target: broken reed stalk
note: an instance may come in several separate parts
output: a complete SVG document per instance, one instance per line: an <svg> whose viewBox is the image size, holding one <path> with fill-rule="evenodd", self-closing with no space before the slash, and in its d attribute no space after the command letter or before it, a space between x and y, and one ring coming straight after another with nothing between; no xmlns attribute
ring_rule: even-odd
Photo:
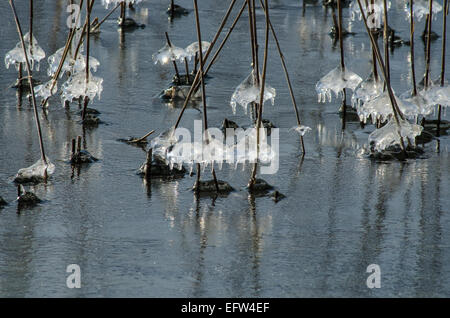
<svg viewBox="0 0 450 318"><path fill-rule="evenodd" d="M425 81L424 86L425 90L428 89L429 79L430 68L431 46L431 38L432 18L432 8L433 0L429 0L429 7L428 20L427 29L428 27L427 34L427 39L426 62Z"/></svg>
<svg viewBox="0 0 450 318"><path fill-rule="evenodd" d="M208 129L207 118L206 95L205 87L203 70L204 64L202 49L202 45L200 25L198 10L197 0L193 0L195 12L196 26L198 40L199 50L199 65L200 77L202 92L203 112L203 116L205 136L205 141L208 145L209 141L207 130ZM212 161L212 173L217 193L219 189L217 178L215 172L214 165ZM200 171L198 168L198 174ZM198 187L198 183L195 185ZM199 168L199 166L196 167Z"/></svg>
<svg viewBox="0 0 450 318"><path fill-rule="evenodd" d="M86 7L86 24L85 22L86 28L86 63L85 61L86 66L85 70L86 76L85 80L86 86L85 90L84 105L82 113L82 120L84 121L86 117L87 108L89 101L89 97L86 95L88 90L89 80L90 71L89 68L90 46L90 16L91 10L95 0L91 0L89 3L89 0L88 1Z"/></svg>
<svg viewBox="0 0 450 318"><path fill-rule="evenodd" d="M180 80L180 77L177 65L175 60L172 60L172 61L175 71L177 79ZM171 48L172 48L172 44L169 38L169 36L167 32L165 32L166 41L168 46Z"/></svg>
<svg viewBox="0 0 450 318"><path fill-rule="evenodd" d="M22 31L18 17L16 11L13 0L9 0L9 3L12 9L17 29L20 39L25 59L26 64L26 68L28 76L28 81L32 97L32 103L34 112L35 122L38 134L41 156L41 158L46 167L44 173L44 181L47 177L47 162L45 154L44 146L39 118L36 102L36 98L34 92L34 87L32 79L30 63L28 57Z"/></svg>
<svg viewBox="0 0 450 318"><path fill-rule="evenodd" d="M284 56L281 49L276 33L271 22L270 17L269 18L269 24L273 38L274 38L280 58L284 72L288 87L293 106L297 121L298 126L301 126L301 123L297 105L294 95L288 71L285 62ZM304 155L305 154L305 150L303 136L300 136L302 149L302 154ZM263 9L265 11L265 7L262 0L260 0L260 3Z"/></svg>
<svg viewBox="0 0 450 318"><path fill-rule="evenodd" d="M363 8L361 4L361 0L357 0L361 13L367 33L368 33L370 40L375 50L376 56L382 72L387 87L388 93L393 111L395 121L399 130L400 130L400 119L404 119L403 115L398 107L390 82L390 80L387 76L386 68L380 53L377 43L369 29L366 16L365 16ZM402 150L406 155L406 150L403 138L399 131L400 139L400 145Z"/></svg>
<svg viewBox="0 0 450 318"><path fill-rule="evenodd" d="M121 7L121 3L118 3L102 20L97 24L93 27L91 32L93 32L99 28L109 17L120 5Z"/></svg>
<svg viewBox="0 0 450 318"><path fill-rule="evenodd" d="M414 30L415 32L414 23L414 15L413 6L414 0L410 0L410 44L411 64L411 70L413 87L412 96L416 96L417 94L417 88L415 70L415 64L414 43Z"/></svg>
<svg viewBox="0 0 450 318"><path fill-rule="evenodd" d="M221 33L222 30L229 16L236 1L237 0L232 0L228 9L212 41L211 42L209 47L204 57L203 62L205 62L206 61L216 42ZM174 130L177 128L180 122L189 101L194 91L200 77L200 72L195 70L194 71L196 74L192 84L185 100L182 108L176 122L174 126Z"/></svg>
<svg viewBox="0 0 450 318"><path fill-rule="evenodd" d="M442 59L441 70L440 83L441 87L443 87L445 83L445 65L446 43L446 28L447 24L448 4L448 0L444 0L443 13L443 31L442 46L442 50L441 61ZM441 111L442 106L438 104L438 109L437 130L437 136L440 136Z"/></svg>
<svg viewBox="0 0 450 318"><path fill-rule="evenodd" d="M131 142L136 143L138 143L142 141L155 132L155 130L152 130L140 138L132 140Z"/></svg>
<svg viewBox="0 0 450 318"><path fill-rule="evenodd" d="M263 108L264 98L264 93L266 76L267 66L268 51L269 31L269 11L268 2L269 1L265 0L265 6L264 10L265 14L265 40L264 55L262 75L261 79L260 88L260 97L257 123L256 128L257 146L257 152L256 161L254 164L251 176L247 187L251 190L256 180L257 167L259 154L259 150L260 136L259 132L261 125Z"/></svg>
<svg viewBox="0 0 450 318"><path fill-rule="evenodd" d="M345 76L345 70L344 49L343 43L342 16L342 5L341 0L337 0L338 14L338 21L339 27L338 31L339 37L340 51L341 71L343 72L343 76ZM346 91L344 87L342 91L343 93L342 107L343 113L343 127L341 128L345 129L346 106Z"/></svg>

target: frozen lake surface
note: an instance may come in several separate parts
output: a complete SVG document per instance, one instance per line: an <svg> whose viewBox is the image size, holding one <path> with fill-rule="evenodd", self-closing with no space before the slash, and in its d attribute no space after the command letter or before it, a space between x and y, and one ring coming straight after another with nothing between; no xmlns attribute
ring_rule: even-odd
<svg viewBox="0 0 450 318"><path fill-rule="evenodd" d="M450 296L450 138L443 135L439 143L435 140L425 145L425 158L405 161L377 162L358 155L375 126L367 125L363 130L357 121L349 121L344 132L338 110L340 101L334 97L332 103L318 104L315 89L316 82L339 64L339 48L329 35L332 18L318 1L302 10L302 2L294 0L272 0L270 14L286 59L303 123L313 129L305 136L306 156L302 161L297 133L288 130L296 123L275 44L271 39L267 81L277 92L274 106L266 102L264 116L280 128L280 168L277 174L262 176L288 198L275 203L270 197L250 197L245 189L251 170L225 168L217 172L219 179L228 181L236 190L227 197L195 199L191 189L196 177L187 177L173 181L154 180L147 186L135 172L146 158L144 150L121 142L116 139L142 135L153 129L159 134L175 123L182 105L162 103L158 95L172 79L173 68L154 64L151 55L164 45L167 30L174 45L184 47L196 40L193 6L190 0L178 0L177 4L191 10L188 15L169 21L165 12L168 0L143 0L129 15L147 27L129 32L117 31L117 11L101 26L101 33L91 37L91 54L101 62L95 75L104 78L101 100L96 99L89 105L100 111L103 124L94 129L85 129L79 124L78 105L72 103L70 109L62 108L59 97L51 98L47 116L40 115L47 155L57 167L47 185L40 184L31 188L44 202L32 209L17 211L16 190L11 179L20 168L28 167L39 159L39 145L35 130L33 112L26 97L19 108L15 89L9 88L17 73L0 65L0 195L10 204L0 210L0 297L302 297L345 296L351 297ZM245 126L251 122L239 106L235 116L229 103L234 90L250 72L251 55L248 31L248 17L246 11L211 71L207 86L209 127L219 127L225 117ZM67 35L65 1L47 1L35 5L34 34L47 55L35 77L46 82L47 57L63 46ZM344 39L347 66L364 79L370 74L370 43L360 21L349 23L350 12L346 7L343 12L346 27L357 33ZM228 6L227 1L199 1L203 40L211 41ZM399 95L410 86L408 45L391 52L391 76L394 89ZM0 54L2 58L18 41L14 20L7 0L0 3L3 21L0 31ZM72 139L82 135L85 148L100 161L74 172L68 163ZM403 11L403 1L393 1L389 19L398 36L409 39L409 24ZM424 70L424 45L420 37L425 22L423 18L416 26L416 72L420 81ZM80 264L82 289L66 288L66 267L70 264ZM381 269L381 289L367 289L368 264L379 264ZM433 79L440 73L441 38L433 43L431 70ZM188 107L180 125L191 129L194 120L201 120L202 112ZM16 5L24 30L28 29L28 0L16 0ZM264 12L257 9L258 39L263 48ZM92 16L101 18L108 12L96 1ZM432 29L441 35L443 17L440 13ZM230 19L234 19L242 2L238 0ZM450 47L446 58L450 62Z"/></svg>

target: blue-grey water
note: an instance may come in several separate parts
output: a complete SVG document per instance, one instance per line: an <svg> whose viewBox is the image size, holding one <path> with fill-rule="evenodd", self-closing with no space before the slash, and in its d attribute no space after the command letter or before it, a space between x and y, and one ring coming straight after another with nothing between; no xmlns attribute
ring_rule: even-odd
<svg viewBox="0 0 450 318"><path fill-rule="evenodd" d="M102 25L100 34L91 38L91 54L101 62L96 75L104 78L102 98L89 105L99 110L104 124L95 129L83 129L79 123L78 106L73 102L70 109L62 108L59 97L52 98L47 113L39 112L47 155L56 164L56 171L48 183L30 187L44 202L34 208L18 210L15 187L11 180L17 171L34 163L40 156L32 108L25 96L19 108L15 89L9 88L17 75L13 68L0 67L0 194L9 204L0 211L0 297L210 297L398 297L405 296L450 297L450 140L447 135L426 144L424 158L405 161L376 162L358 154L374 127L370 124L362 130L358 122L348 122L344 132L338 112L339 100L324 104L318 104L314 86L319 79L339 64L339 49L328 34L332 21L331 12L323 8L320 1L309 1L303 12L302 0L270 0L270 14L286 59L303 123L313 129L305 138L306 156L302 161L297 134L289 130L296 122L275 44L271 39L266 82L278 90L275 105L266 104L263 114L280 128L280 168L277 174L261 176L288 197L276 204L270 197L250 197L245 189L251 171L226 167L216 174L237 189L227 197L195 199L191 189L195 176L171 181L154 180L147 185L134 172L146 158L142 149L119 142L118 138L143 135L153 129L160 133L175 123L180 110L179 106L163 104L156 96L168 85L173 74L172 67L155 65L150 57L165 43L164 31L168 31L174 45L184 47L196 40L192 0L177 0L178 4L192 11L188 15L169 21L165 12L169 0L144 0L129 15L147 27L130 32L118 32L116 12ZM235 116L228 102L235 88L250 72L251 55L248 31L248 16L246 11L210 72L207 89L209 127L218 127L225 117L245 126L250 124L250 118L239 107ZM64 45L67 33L66 1L35 1L34 34L48 56ZM350 22L348 9L343 10L345 25L357 34L344 40L347 66L364 78L370 73L370 44L360 21ZM199 0L202 39L211 41L228 6L229 1ZM402 46L390 53L393 89L400 94L410 86L409 46ZM1 1L2 25L0 29L0 57L4 56L19 41L8 1ZM69 164L70 140L82 135L84 146L101 161L74 172ZM409 24L403 11L404 1L391 1L390 21L399 36L409 39ZM420 37L424 24L423 20L416 25L416 64L419 81L424 71L424 45ZM81 289L69 289L66 285L66 266L77 263L81 269ZM369 289L366 285L368 264L379 264L381 271L381 289ZM440 72L441 37L432 46L431 75L436 79ZM187 108L180 126L189 127L203 116L198 109ZM24 31L28 30L28 0L15 0ZM264 13L257 9L258 40L263 48ZM48 63L44 62L35 77L46 82ZM97 0L92 15L102 18L107 12ZM433 23L433 31L442 34L442 12ZM230 19L234 19L243 1L238 0ZM450 120L448 112L442 119Z"/></svg>

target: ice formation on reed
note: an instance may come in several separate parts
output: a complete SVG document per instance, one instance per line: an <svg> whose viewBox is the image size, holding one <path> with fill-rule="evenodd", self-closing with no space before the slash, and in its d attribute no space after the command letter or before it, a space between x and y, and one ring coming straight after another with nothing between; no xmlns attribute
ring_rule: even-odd
<svg viewBox="0 0 450 318"><path fill-rule="evenodd" d="M248 77L242 82L237 87L232 95L230 104L235 115L237 104L241 105L247 114L247 108L249 104L253 102L258 103L260 102L260 88L258 84L256 84L254 73L253 70ZM264 88L264 102L270 99L273 106L276 95L276 90L268 85L266 84Z"/></svg>
<svg viewBox="0 0 450 318"><path fill-rule="evenodd" d="M385 92L363 104L356 105L356 110L361 122L362 120L365 124L370 117L374 125L378 120L382 123L389 119L393 114L393 109L391 104L391 100L389 96L388 91ZM420 113L419 108L416 104L404 102L394 95L394 97L400 110L405 116L407 118L416 118Z"/></svg>
<svg viewBox="0 0 450 318"><path fill-rule="evenodd" d="M39 46L37 41L33 35L32 43L30 46L30 37L29 32L24 35L23 40L24 38L25 47L31 70L32 70L36 64L36 70L39 71L39 62L45 57L45 53L43 49ZM10 65L14 65L18 71L20 63L26 63L25 55L23 51L21 41L19 41L13 49L6 53L5 58L5 65L8 70Z"/></svg>
<svg viewBox="0 0 450 318"><path fill-rule="evenodd" d="M386 125L376 130L370 134L368 139L370 147L374 151L381 152L388 149L392 147L401 146L401 138L405 146L407 146L409 142L411 145L415 145L415 137L419 136L423 130L422 126L410 123L406 120L399 119L399 126L396 121L395 118L391 118Z"/></svg>
<svg viewBox="0 0 450 318"><path fill-rule="evenodd" d="M59 77L61 78L65 72L77 73L84 70L86 66L86 57L79 53L78 54L76 60L75 60L68 55L63 63L61 71ZM49 66L47 70L47 75L53 77L55 73L56 73L63 55L64 47L58 49L55 53L48 57L48 62ZM101 63L95 58L91 56L89 58L89 67L92 71L96 72L98 67Z"/></svg>
<svg viewBox="0 0 450 318"><path fill-rule="evenodd" d="M186 51L182 48L177 47L172 45L173 46L169 46L167 43L165 46L152 55L152 58L155 64L159 63L163 65L169 63L167 62L183 59L186 55Z"/></svg>
<svg viewBox="0 0 450 318"><path fill-rule="evenodd" d="M53 89L51 89L53 84L53 80L50 80L47 82L39 85L34 88L34 91L36 95L41 97L44 99L48 98L53 95L57 92L57 84L56 80L55 83L53 87Z"/></svg>
<svg viewBox="0 0 450 318"><path fill-rule="evenodd" d="M87 84L86 79L86 72L82 71L72 75L67 81L63 83L61 88L62 92L62 101L72 101L79 98L86 96L91 100L97 95L99 100L103 89L102 84L103 80L102 78L93 76L91 72L89 72L89 80Z"/></svg>
<svg viewBox="0 0 450 318"><path fill-rule="evenodd" d="M347 68L343 72L341 67L339 66L323 77L322 77L316 85L316 91L318 95L318 102L325 102L328 100L330 103L332 99L331 91L337 96L342 93L343 88L347 88L353 90L359 85L362 80L360 76L354 73Z"/></svg>
<svg viewBox="0 0 450 318"><path fill-rule="evenodd" d="M383 92L384 83L379 80L376 80L372 72L367 79L361 82L355 89L352 96L351 100L353 108L361 107L363 103L365 103L379 95Z"/></svg>
<svg viewBox="0 0 450 318"><path fill-rule="evenodd" d="M198 41L192 43L185 48L185 55L190 61L192 57L194 57L197 52L199 52L199 46ZM211 42L203 41L202 42L202 52L204 55L209 48Z"/></svg>
<svg viewBox="0 0 450 318"><path fill-rule="evenodd" d="M44 179L46 175L48 177L54 173L55 169L55 165L46 157L46 163L41 159L40 159L32 165L28 167L20 169L15 177L16 182L24 182L42 179Z"/></svg>

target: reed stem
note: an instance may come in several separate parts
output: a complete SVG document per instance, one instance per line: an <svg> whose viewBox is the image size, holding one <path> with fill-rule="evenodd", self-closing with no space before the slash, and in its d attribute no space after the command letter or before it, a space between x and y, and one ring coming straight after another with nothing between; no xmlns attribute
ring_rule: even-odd
<svg viewBox="0 0 450 318"><path fill-rule="evenodd" d="M23 38L23 34L18 17L16 11L13 0L9 0L9 3L12 9L17 29L20 39L25 59L26 64L26 68L28 76L28 80L32 98L32 103L34 112L35 122L38 134L41 154L41 158L46 167L44 174L44 181L47 176L47 162L45 154L44 146L39 118L36 102L36 98L34 92L34 87L32 79L30 63L26 49L25 43Z"/></svg>
<svg viewBox="0 0 450 318"><path fill-rule="evenodd" d="M172 61L174 67L177 79L180 80L180 77L177 65L175 60ZM165 32L166 39L167 45L172 48L172 44L169 38L169 36L167 32Z"/></svg>
<svg viewBox="0 0 450 318"><path fill-rule="evenodd" d="M210 44L210 45L205 55L204 60L205 61L206 61L216 42L221 33L222 30L229 16L236 1L237 0L232 0L228 9L219 27L219 28ZM174 126L174 130L177 128L180 122L189 101L191 97L195 90L197 84L200 77L200 73L201 72L193 70L196 74L192 84L185 100L182 108L176 122Z"/></svg>
<svg viewBox="0 0 450 318"><path fill-rule="evenodd" d="M414 12L413 8L414 4L414 0L410 0L410 44L411 64L411 70L412 76L413 90L412 95L415 96L417 95L417 88L415 70L415 63L414 42L414 30L415 32L414 23Z"/></svg>
<svg viewBox="0 0 450 318"><path fill-rule="evenodd" d="M284 56L281 49L276 33L272 24L270 18L268 20L272 35L275 41L280 58L284 72L288 87L296 118L298 126L301 126L301 122L297 105L294 95L288 71L286 65L285 61ZM303 136L300 136L301 143L302 149L302 153L305 154L305 150ZM263 3L263 0L260 0L260 3L263 9L265 11L265 7Z"/></svg>
<svg viewBox="0 0 450 318"><path fill-rule="evenodd" d="M446 51L446 28L447 24L448 4L448 0L444 0L443 13L443 31L442 48L441 61L442 59L441 70L440 83L441 87L443 87L445 83L445 61L446 61L445 57ZM438 109L437 130L437 136L440 136L440 129L442 106L438 104Z"/></svg>
<svg viewBox="0 0 450 318"><path fill-rule="evenodd" d="M431 47L431 38L432 18L432 10L433 0L429 0L429 12L427 18L428 16L427 33L427 42L426 61L425 82L424 84L425 90L428 89L429 79L430 67Z"/></svg>
<svg viewBox="0 0 450 318"><path fill-rule="evenodd" d="M388 93L393 111L395 121L400 132L401 127L400 124L400 119L404 119L403 115L398 107L390 82L390 80L387 74L386 68L380 53L377 43L374 38L373 34L371 33L367 23L367 19L365 15L361 4L361 0L357 0L368 35L375 50L376 56L382 72L387 87ZM399 132L400 136L400 145L402 150L404 154L406 154L406 150L403 138Z"/></svg>
<svg viewBox="0 0 450 318"><path fill-rule="evenodd" d="M262 75L260 86L260 99L258 107L258 116L256 128L257 144L257 152L256 161L254 164L251 176L247 187L251 190L256 180L257 167L258 163L259 152L260 134L260 129L262 120L262 116L264 99L264 95L265 85L267 66L268 50L269 30L269 11L268 2L269 1L265 0L265 6L264 10L265 14L265 38L264 57Z"/></svg>
<svg viewBox="0 0 450 318"><path fill-rule="evenodd" d="M205 87L203 70L204 64L202 48L201 32L200 28L200 24L198 10L197 0L193 0L194 4L196 24L197 35L198 39L199 51L199 67L200 77L202 92L203 112L203 116L205 136L205 141L208 145L209 141L208 134L207 129L208 131L207 117L206 94ZM212 173L217 193L219 189L218 183L213 164L212 161ZM200 173L199 169L197 172Z"/></svg>

